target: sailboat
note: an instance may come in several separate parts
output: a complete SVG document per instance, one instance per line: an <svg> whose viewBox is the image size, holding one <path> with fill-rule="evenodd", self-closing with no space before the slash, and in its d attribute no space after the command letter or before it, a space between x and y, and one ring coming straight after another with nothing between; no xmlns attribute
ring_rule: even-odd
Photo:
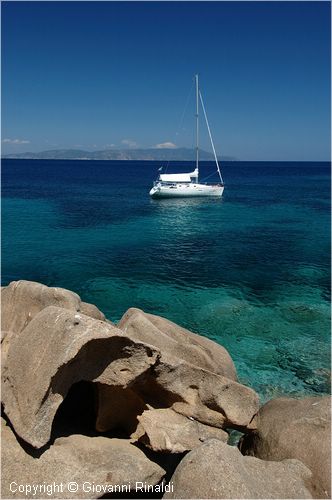
<svg viewBox="0 0 332 500"><path fill-rule="evenodd" d="M152 198L206 197L221 197L224 189L224 184L221 173L219 164L214 145L206 112L201 92L200 93L198 75L195 75L196 89L196 169L192 172L186 173L160 174L149 193ZM220 181L217 183L205 183L199 182L199 102L201 104L207 127L208 132Z"/></svg>

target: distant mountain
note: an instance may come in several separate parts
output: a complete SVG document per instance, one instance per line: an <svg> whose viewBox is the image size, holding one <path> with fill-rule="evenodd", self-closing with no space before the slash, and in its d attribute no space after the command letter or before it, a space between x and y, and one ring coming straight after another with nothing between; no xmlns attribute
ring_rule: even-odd
<svg viewBox="0 0 332 500"><path fill-rule="evenodd" d="M149 160L162 161L166 160L177 161L194 161L195 157L195 150L188 148L151 148L149 149L127 149L123 150L117 149L112 149L97 151L90 151L71 149L63 149L49 150L36 153L29 152L3 155L3 158L22 159L67 159L90 160ZM213 154L200 149L200 159L204 161L213 160ZM221 157L222 160L235 160L235 157Z"/></svg>

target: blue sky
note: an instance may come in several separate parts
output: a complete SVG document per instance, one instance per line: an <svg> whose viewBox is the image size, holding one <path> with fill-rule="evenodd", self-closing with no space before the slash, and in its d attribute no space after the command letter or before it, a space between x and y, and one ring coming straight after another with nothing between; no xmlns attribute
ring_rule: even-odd
<svg viewBox="0 0 332 500"><path fill-rule="evenodd" d="M2 2L2 153L64 148L101 149L112 147L151 147L170 142L177 146L193 147L193 130L194 96L191 92L183 122L181 119L195 73L199 72L202 91L218 153L244 160L330 160L330 2L73 2L15 2ZM202 133L202 148L209 149L207 135Z"/></svg>

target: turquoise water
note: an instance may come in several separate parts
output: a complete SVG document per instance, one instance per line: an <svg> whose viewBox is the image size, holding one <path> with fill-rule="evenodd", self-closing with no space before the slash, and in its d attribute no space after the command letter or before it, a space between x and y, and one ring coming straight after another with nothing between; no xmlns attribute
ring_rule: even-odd
<svg viewBox="0 0 332 500"><path fill-rule="evenodd" d="M13 280L26 279L75 290L85 301L94 303L114 322L131 306L166 317L225 346L233 357L241 381L256 389L263 400L280 395L326 394L330 388L330 164L323 163L225 163L223 170L226 186L222 200L150 200L148 192L160 164L149 162L124 162L3 160L2 243L2 283L6 284ZM202 169L208 173L212 166L207 162ZM175 163L170 167L177 172L180 166Z"/></svg>

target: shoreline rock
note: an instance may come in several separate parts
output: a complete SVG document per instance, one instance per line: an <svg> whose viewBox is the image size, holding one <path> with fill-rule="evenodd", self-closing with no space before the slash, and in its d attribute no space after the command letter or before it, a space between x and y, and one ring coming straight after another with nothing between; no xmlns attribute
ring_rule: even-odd
<svg viewBox="0 0 332 500"><path fill-rule="evenodd" d="M188 418L175 412L169 408L166 409L146 410L138 417L139 424L136 430L131 436L132 442L139 442L143 444L154 451L163 452L182 453L193 449L209 439L216 438L224 442L228 441L228 434L221 429L202 424L192 418Z"/></svg>
<svg viewBox="0 0 332 500"><path fill-rule="evenodd" d="M165 499L248 499L257 498L266 499L313 498L308 487L311 480L311 472L304 464L297 460L285 460L281 462L264 461L256 458L243 456L237 448L228 445L218 440L211 439L186 455L176 469L171 480L174 486L173 492L165 493Z"/></svg>
<svg viewBox="0 0 332 500"><path fill-rule="evenodd" d="M299 459L312 471L315 498L331 498L331 397L308 397L298 400L287 398L278 398L270 401L261 407L254 419L257 428L249 435L242 436L239 446L242 453L266 460L280 461L286 459Z"/></svg>
<svg viewBox="0 0 332 500"><path fill-rule="evenodd" d="M159 483L165 474L165 470L147 458L144 453L127 440L121 439L111 439L104 437L89 437L81 435L74 435L57 439L52 446L37 459L30 456L21 448L10 428L2 423L2 481L1 498L21 498L25 495L18 490L18 485L41 486L41 490L31 491L30 498L100 498L100 492L92 489L88 490L90 485L100 485L112 487L145 482L149 485L155 485ZM46 492L42 489L43 484L59 486L50 492ZM73 482L79 485L78 491L68 491L68 484Z"/></svg>
<svg viewBox="0 0 332 500"><path fill-rule="evenodd" d="M2 399L5 411L18 435L32 446L39 448L47 444L50 438L52 425L57 410L74 384L83 381L97 384L98 393L96 429L100 431L109 431L120 425L130 434L138 425L137 416L150 406L154 408L170 408L174 404L183 404L185 416L194 419L198 414L200 423L218 428L227 427L248 430L253 416L258 409L258 396L253 390L238 383L233 362L225 349L195 335L167 320L132 309L127 312L117 328L105 321L93 318L76 311L81 302L78 296L65 290L51 289L35 283L23 282L17 282L2 290L5 297L5 328L18 329L4 339L5 347L3 357L2 385L3 389ZM52 298L66 307L50 305ZM24 301L24 293L28 293L23 312L19 309ZM121 418L124 422L119 422L119 410L122 401ZM127 404L124 395L131 400ZM32 297L36 297L34 307ZM15 313L18 307L17 319Z"/></svg>
<svg viewBox="0 0 332 500"><path fill-rule="evenodd" d="M238 381L235 367L232 359L226 349L222 346L200 335L193 333L170 321L162 317L146 313L140 309L134 308L130 308L122 317L117 326L125 333L146 343L153 345L169 355L182 359L189 363L222 376L224 376L234 381Z"/></svg>
<svg viewBox="0 0 332 500"><path fill-rule="evenodd" d="M2 399L5 411L18 435L27 442L38 448L44 446L50 439L52 423L57 410L72 385L82 380L117 386L126 386L150 368L158 360L159 353L150 347L134 341L123 335L119 330L104 322L54 306L48 306L33 318L26 328L13 338L8 348L2 372Z"/></svg>
<svg viewBox="0 0 332 500"><path fill-rule="evenodd" d="M82 482L86 475L95 483L114 484L138 480L160 487L157 497L161 498L161 481L168 481L173 473L175 491L166 493L163 498L278 498L312 498L312 494L324 499L329 491L328 479L330 452L326 436L329 424L330 398L294 400L273 400L259 409L258 394L238 381L234 364L228 352L221 346L166 319L132 308L125 313L116 327L93 305L82 302L78 294L59 288L50 288L35 282L19 281L2 288L2 403L9 425L4 425L2 432L3 497L14 498L18 495L8 490L8 481L17 478L22 482L42 482L49 477L63 483L73 477ZM239 430L245 434L238 449L229 445L229 429ZM56 498L96 498L101 496L100 491L86 493L81 490L77 496L57 493ZM44 498L31 494L29 498Z"/></svg>
<svg viewBox="0 0 332 500"><path fill-rule="evenodd" d="M105 316L95 305L82 302L79 296L75 293L65 289L56 287L51 287L35 282L20 280L21 281L12 282L1 290L1 314L2 330L10 332L20 333L38 313L50 305L61 307L75 312L84 314L92 318L103 321L106 320Z"/></svg>

